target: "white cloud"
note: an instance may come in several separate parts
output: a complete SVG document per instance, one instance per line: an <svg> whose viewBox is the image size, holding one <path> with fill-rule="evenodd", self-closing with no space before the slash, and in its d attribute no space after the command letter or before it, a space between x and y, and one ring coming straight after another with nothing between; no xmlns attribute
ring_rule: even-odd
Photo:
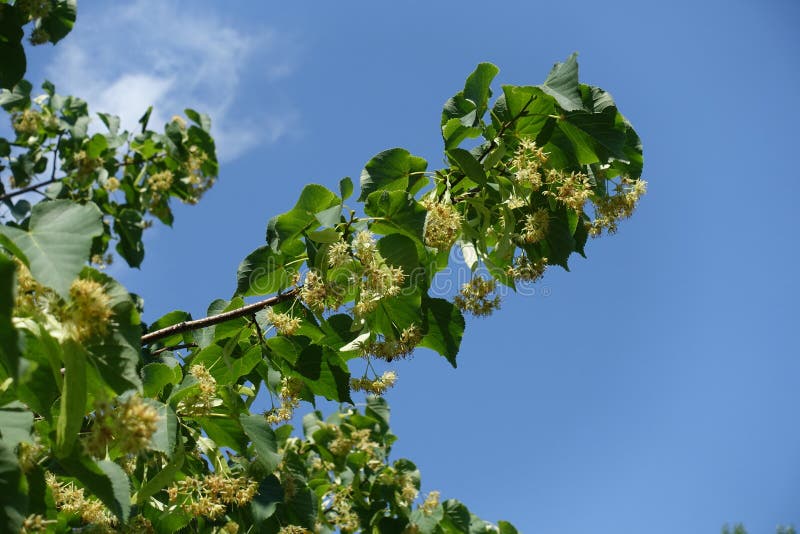
<svg viewBox="0 0 800 534"><path fill-rule="evenodd" d="M150 127L158 128L170 117L190 107L211 116L220 159L230 160L259 145L276 141L291 131L298 113L284 103L277 109L242 109L238 100L247 84L258 84L259 89L267 92L294 70L291 39L267 27L243 32L226 23L221 15L187 3L179 10L177 3L155 0L139 0L123 6L116 2L81 7L81 21L69 37L56 48L56 56L46 71L61 94L74 94L88 100L92 112L101 111L119 115L127 129L135 131L138 119L150 104L154 106Z"/></svg>

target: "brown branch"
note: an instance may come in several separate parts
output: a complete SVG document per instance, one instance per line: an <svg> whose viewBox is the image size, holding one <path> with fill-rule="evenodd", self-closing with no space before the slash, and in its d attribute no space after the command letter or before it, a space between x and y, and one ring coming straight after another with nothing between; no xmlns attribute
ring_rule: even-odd
<svg viewBox="0 0 800 534"><path fill-rule="evenodd" d="M0 196L0 202L4 201L24 193L38 189L40 187L48 185L57 182L61 180L61 178L52 178L52 179L23 188L4 195Z"/></svg>
<svg viewBox="0 0 800 534"><path fill-rule="evenodd" d="M285 301L295 298L299 291L300 287L295 287L289 291L243 307L216 315L210 316L200 319L189 321L184 321L156 331L148 333L142 336L141 343L145 345L172 335L198 329L205 327L214 325L253 314L262 309L273 306Z"/></svg>

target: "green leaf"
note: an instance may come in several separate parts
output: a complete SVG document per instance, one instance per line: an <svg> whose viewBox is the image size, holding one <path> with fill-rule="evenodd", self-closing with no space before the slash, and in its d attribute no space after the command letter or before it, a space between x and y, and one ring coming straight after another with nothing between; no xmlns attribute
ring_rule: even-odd
<svg viewBox="0 0 800 534"><path fill-rule="evenodd" d="M404 284L407 287L414 285L425 286L427 282L426 274L424 269L420 264L416 246L413 240L402 234L389 234L378 240L377 244L378 250L387 263L392 266L401 268L406 277Z"/></svg>
<svg viewBox="0 0 800 534"><path fill-rule="evenodd" d="M284 492L279 480L275 475L269 475L260 482L258 492L251 502L250 506L255 523L259 524L268 519L275 513L278 504L284 501Z"/></svg>
<svg viewBox="0 0 800 534"><path fill-rule="evenodd" d="M446 121L442 127L442 134L445 141L445 149L451 149L457 147L464 139L478 137L481 133L481 128L469 126L465 126L459 118L453 118Z"/></svg>
<svg viewBox="0 0 800 534"><path fill-rule="evenodd" d="M98 207L92 203L81 205L68 200L57 200L37 203L33 208L28 231L6 226L0 227L0 231L12 240L29 260L31 273L39 282L52 288L64 298L68 295L70 286L89 257L93 238L103 233L102 214Z"/></svg>
<svg viewBox="0 0 800 534"><path fill-rule="evenodd" d="M424 159L410 154L407 150L400 148L394 148L382 152L373 157L365 166L360 176L361 193L358 201L364 201L372 193L376 191L409 190L427 168L427 163Z"/></svg>
<svg viewBox="0 0 800 534"><path fill-rule="evenodd" d="M539 86L546 93L554 97L562 108L567 111L579 110L583 108L583 104L578 81L578 74L577 53L573 53L564 63L556 63L543 84Z"/></svg>
<svg viewBox="0 0 800 534"><path fill-rule="evenodd" d="M120 117L100 112L97 114L109 131L110 136L116 136L119 130L121 122Z"/></svg>
<svg viewBox="0 0 800 534"><path fill-rule="evenodd" d="M128 208L123 208L114 220L114 231L119 237L119 241L116 246L116 250L126 261L130 267L139 267L144 257L144 245L142 239L142 235L144 226L141 212Z"/></svg>
<svg viewBox="0 0 800 534"><path fill-rule="evenodd" d="M322 396L329 400L352 403L349 383L350 375L346 364L336 352L318 345L311 344L303 349L294 367L295 371L302 377L309 388L315 395Z"/></svg>
<svg viewBox="0 0 800 534"><path fill-rule="evenodd" d="M23 32L22 28L23 23L16 7L5 4L0 4L0 56L2 60L0 64L0 87L10 89L22 79L26 70L26 59L24 49L22 45Z"/></svg>
<svg viewBox="0 0 800 534"><path fill-rule="evenodd" d="M188 108L184 110L187 117L201 127L203 131L210 133L211 129L211 121L210 117L206 114L202 114L192 109Z"/></svg>
<svg viewBox="0 0 800 534"><path fill-rule="evenodd" d="M420 343L420 346L429 348L434 350L446 358L455 369L456 365L456 358L465 328L465 320L459 308L447 300L436 298L430 298L426 296L423 300L426 315L427 327L427 332Z"/></svg>
<svg viewBox="0 0 800 534"><path fill-rule="evenodd" d="M448 499L443 504L444 514L443 523L445 526L445 532L463 533L469 531L470 519L470 512L464 504L454 499Z"/></svg>
<svg viewBox="0 0 800 534"><path fill-rule="evenodd" d="M343 201L348 199L352 194L354 190L354 185L350 177L346 177L341 179L339 183L340 195Z"/></svg>
<svg viewBox="0 0 800 534"><path fill-rule="evenodd" d="M476 114L479 118L486 112L488 100L491 96L490 84L499 71L498 67L490 63L480 63L476 68L474 72L470 74L466 81L464 89L464 97L472 101L476 106Z"/></svg>
<svg viewBox="0 0 800 534"><path fill-rule="evenodd" d="M100 157L103 152L108 148L108 143L107 139L104 135L97 133L99 134L94 134L87 144L85 145L86 155L91 158L96 158Z"/></svg>
<svg viewBox="0 0 800 534"><path fill-rule="evenodd" d="M517 530L514 526L507 522L500 520L497 524L499 530L499 534L518 534Z"/></svg>
<svg viewBox="0 0 800 534"><path fill-rule="evenodd" d="M122 523L127 522L130 512L131 503L130 484L128 477L121 467L112 461L108 460L102 460L95 462L87 456L76 453L67 458L62 458L59 462L69 474L76 478L94 495L99 498Z"/></svg>
<svg viewBox="0 0 800 534"><path fill-rule="evenodd" d="M171 459L167 465L156 473L152 478L143 483L136 495L136 501L140 506L148 500L150 496L154 495L163 488L174 482L176 475L183 465L185 457L184 447L182 443L178 442L174 452L171 456Z"/></svg>
<svg viewBox="0 0 800 534"><path fill-rule="evenodd" d="M466 150L458 148L454 148L447 151L447 154L450 158L464 173L471 180L481 185L486 185L487 177L484 168L475 158L471 153Z"/></svg>
<svg viewBox="0 0 800 534"><path fill-rule="evenodd" d="M126 289L112 278L94 269L86 267L81 273L81 278L93 280L103 285L106 293L109 297L115 326L109 335L93 338L86 344L91 362L113 394L120 394L131 389L141 391L142 385L138 370L141 359L141 338L142 330L136 304Z"/></svg>
<svg viewBox="0 0 800 534"><path fill-rule="evenodd" d="M171 367L165 363L155 362L144 366L141 371L144 396L152 398L157 398L166 385L180 383L182 377L182 373L179 366Z"/></svg>
<svg viewBox="0 0 800 534"><path fill-rule="evenodd" d="M439 505L431 511L427 513L420 508L415 509L410 515L410 521L417 527L417 531L421 534L433 534L435 531L439 523L444 517L444 511L442 505Z"/></svg>
<svg viewBox="0 0 800 534"><path fill-rule="evenodd" d="M333 243L338 242L341 238L340 234L336 230L332 228L325 228L325 229L308 233L308 238L315 242L320 243Z"/></svg>
<svg viewBox="0 0 800 534"><path fill-rule="evenodd" d="M284 254L275 252L270 246L262 246L249 254L240 264L237 271L237 287L235 295L244 297L270 294L289 287L297 270L290 265L287 269L288 257Z"/></svg>
<svg viewBox="0 0 800 534"><path fill-rule="evenodd" d="M279 454L275 434L268 424L263 416L252 414L240 414L239 420L245 433L251 440L255 449L258 460L268 473L272 473L280 463L281 455Z"/></svg>
<svg viewBox="0 0 800 534"><path fill-rule="evenodd" d="M209 417L198 417L196 419L208 436L220 447L229 447L239 454L244 454L246 450L248 440L239 421L233 418Z"/></svg>
<svg viewBox="0 0 800 534"><path fill-rule="evenodd" d="M14 263L3 254L0 254L0 365L10 377L16 379L18 370L19 361L18 334L12 323L12 317L15 300L15 275L16 267Z"/></svg>
<svg viewBox="0 0 800 534"><path fill-rule="evenodd" d="M56 455L60 457L68 456L71 452L81 427L86 410L87 398L87 371L86 366L87 354L84 348L73 340L65 340L62 353L64 364L64 384L61 397L59 415L56 430Z"/></svg>
<svg viewBox="0 0 800 534"><path fill-rule="evenodd" d="M17 457L12 448L0 440L0 496L0 531L7 532L20 532L24 519L27 514L27 499L21 488L22 472Z"/></svg>
<svg viewBox="0 0 800 534"><path fill-rule="evenodd" d="M316 217L317 213L341 204L340 198L323 186L311 183L304 188L297 203L293 209L285 213L272 218L268 224L266 240L275 252L290 250L293 241L297 240L306 230L318 228L319 224Z"/></svg>
<svg viewBox="0 0 800 534"><path fill-rule="evenodd" d="M7 111L14 111L23 110L29 107L31 103L30 95L32 88L32 84L24 79L16 83L10 91L5 89L0 92L0 105Z"/></svg>
<svg viewBox="0 0 800 534"><path fill-rule="evenodd" d="M260 345L254 345L250 346L241 357L235 358L230 356L226 358L224 354L224 349L218 345L214 344L207 347L198 352L192 360L192 364L203 364L217 381L219 383L228 384L232 384L240 377L249 374L252 370L262 359Z"/></svg>
<svg viewBox="0 0 800 534"><path fill-rule="evenodd" d="M50 37L49 41L54 44L64 38L71 30L76 20L77 12L77 0L58 0L51 9L47 17L37 22L37 26L45 30Z"/></svg>
<svg viewBox="0 0 800 534"><path fill-rule="evenodd" d="M547 125L554 120L551 116L556 112L555 99L536 87L503 86L504 94L497 101L494 110L494 115L504 123L515 121L512 131L519 135L534 139L540 145L544 145L546 139Z"/></svg>
<svg viewBox="0 0 800 534"><path fill-rule="evenodd" d="M167 405L150 398L144 398L143 401L156 409L158 416L158 422L156 432L152 435L149 446L150 449L162 452L170 458L175 448L177 439L178 423L177 417L174 411Z"/></svg>
<svg viewBox="0 0 800 534"><path fill-rule="evenodd" d="M364 207L365 212L368 216L379 218L372 224L372 231L381 234L388 234L400 232L410 237L421 244L423 243L423 233L425 220L427 212L423 206L411 197L404 191L376 191L368 197Z"/></svg>
<svg viewBox="0 0 800 534"><path fill-rule="evenodd" d="M5 444L13 449L21 442L28 442L32 441L31 432L33 421L33 413L29 410L21 402L14 402L0 408L0 437Z"/></svg>

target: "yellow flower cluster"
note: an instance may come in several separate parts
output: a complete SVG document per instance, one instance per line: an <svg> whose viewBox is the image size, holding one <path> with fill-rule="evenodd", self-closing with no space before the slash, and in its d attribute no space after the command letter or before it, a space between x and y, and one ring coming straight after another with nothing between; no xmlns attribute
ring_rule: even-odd
<svg viewBox="0 0 800 534"><path fill-rule="evenodd" d="M433 514L436 509L439 505L440 499L440 491L431 491L426 498L420 508L423 514L429 516Z"/></svg>
<svg viewBox="0 0 800 534"><path fill-rule="evenodd" d="M424 240L427 245L442 250L446 250L454 243L461 229L462 217L451 203L443 202L437 202L429 200L422 203L427 210L424 228Z"/></svg>
<svg viewBox="0 0 800 534"><path fill-rule="evenodd" d="M77 170L79 176L86 176L92 173L102 165L103 161L100 157L89 157L85 150L81 150L74 154L73 159L73 163Z"/></svg>
<svg viewBox="0 0 800 534"><path fill-rule="evenodd" d="M132 395L126 399L112 404L104 402L96 402L94 423L86 447L97 457L105 456L108 448L116 445L123 453L135 455L147 449L153 436L157 430L160 418L156 409L137 395Z"/></svg>
<svg viewBox="0 0 800 534"><path fill-rule="evenodd" d="M22 112L12 115L12 127L16 133L30 137L38 134L40 126L42 125L43 119L41 113L32 109L27 109Z"/></svg>
<svg viewBox="0 0 800 534"><path fill-rule="evenodd" d="M351 389L355 391L364 391L376 395L382 395L395 384L397 377L396 373L393 371L385 371L382 376L373 380L365 377L359 378L351 378L350 383Z"/></svg>
<svg viewBox="0 0 800 534"><path fill-rule="evenodd" d="M197 145L190 145L188 151L188 156L184 164L184 169L187 175L183 181L192 187L193 196L183 202L191 204L195 204L202 196L215 182L214 176L205 176L202 167L208 158L207 154L199 149Z"/></svg>
<svg viewBox="0 0 800 534"><path fill-rule="evenodd" d="M320 313L324 311L328 306L337 309L341 303L336 300L336 292L330 290L321 274L315 270L310 270L305 274L305 279L300 291L300 299L311 309Z"/></svg>
<svg viewBox="0 0 800 534"><path fill-rule="evenodd" d="M542 258L533 262L524 254L515 258L514 265L507 269L507 274L516 280L528 282L534 282L542 277L547 267L547 258Z"/></svg>
<svg viewBox="0 0 800 534"><path fill-rule="evenodd" d="M459 294L454 298L454 302L462 311L471 313L476 316L485 316L489 315L500 307L500 297L493 294L496 286L495 280L476 276L468 283L463 285Z"/></svg>
<svg viewBox="0 0 800 534"><path fill-rule="evenodd" d="M610 234L615 233L618 228L617 221L630 217L633 213L639 200L646 192L647 184L644 180L638 179L622 178L621 182L615 186L615 194L607 197L601 197L595 201L595 207L596 217L589 229L589 233L594 236L600 235L604 229Z"/></svg>
<svg viewBox="0 0 800 534"><path fill-rule="evenodd" d="M354 532L358 530L360 526L360 522L357 514L352 511L351 499L352 497L352 488L334 484L330 492L331 500L328 515L329 520L343 532Z"/></svg>
<svg viewBox="0 0 800 534"><path fill-rule="evenodd" d="M354 307L355 314L362 316L375 310L381 299L398 295L405 278L402 268L390 266L378 251L374 237L370 232L362 231L355 236L352 246L343 240L333 244L328 251L328 259L331 267L342 267L351 262L354 270L345 282L358 284L358 297ZM304 283L300 291L300 299L311 309L320 313L329 308L335 310L342 305L344 297L350 292L339 283L327 283L318 271L310 270L306 274Z"/></svg>
<svg viewBox="0 0 800 534"><path fill-rule="evenodd" d="M16 257L12 259L16 265L16 279L17 287L14 308L14 316L25 316L36 315L48 306L43 301L52 296L50 291L35 280L27 266Z"/></svg>
<svg viewBox="0 0 800 534"><path fill-rule="evenodd" d="M30 534L38 532L46 532L48 525L56 523L56 521L52 520L50 521L46 520L44 516L37 514L32 514L25 518L23 522L22 529L20 530L20 534Z"/></svg>
<svg viewBox="0 0 800 534"><path fill-rule="evenodd" d="M351 246L347 241L341 240L331 245L328 249L328 253L329 267L334 268L341 267L345 265L353 259L351 248Z"/></svg>
<svg viewBox="0 0 800 534"><path fill-rule="evenodd" d="M186 397L178 404L178 411L181 415L190 416L203 416L207 415L212 411L216 397L216 380L203 364L195 364L190 367L189 373L195 377L199 384L199 389Z"/></svg>
<svg viewBox="0 0 800 534"><path fill-rule="evenodd" d="M37 435L32 443L23 441L19 443L17 450L18 457L20 466L25 473L29 472L35 468L38 462L44 455L46 450L39 440Z"/></svg>
<svg viewBox="0 0 800 534"><path fill-rule="evenodd" d="M362 276L360 280L358 300L354 308L356 315L364 315L375 310L381 299L398 295L405 278L405 274L401 268L388 265L377 249L374 237L370 232L361 232L355 237L354 244L355 253L363 269Z"/></svg>
<svg viewBox="0 0 800 534"><path fill-rule="evenodd" d="M293 525L288 525L280 528L277 534L313 534L312 531L302 527Z"/></svg>
<svg viewBox="0 0 800 534"><path fill-rule="evenodd" d="M268 424L278 424L290 420L293 415L294 409L299 406L299 396L302 390L303 383L301 379L294 377L283 377L281 380L281 387L279 391L279 396L281 400L281 406L277 408L273 408L265 414Z"/></svg>
<svg viewBox="0 0 800 534"><path fill-rule="evenodd" d="M381 341L376 341L362 344L361 351L366 355L370 354L387 361L391 361L397 358L403 358L409 356L422 339L422 332L416 324L412 324L403 330L398 338L394 339L387 339L385 338Z"/></svg>
<svg viewBox="0 0 800 534"><path fill-rule="evenodd" d="M336 434L336 437L328 443L327 448L336 456L345 456L353 451L366 453L367 458L375 458L375 450L380 448L380 445L371 439L371 429L352 430L349 434L345 434L340 427L334 426L330 426L331 430Z"/></svg>
<svg viewBox="0 0 800 534"><path fill-rule="evenodd" d="M111 527L116 524L116 520L99 500L85 497L83 488L78 488L71 482L60 484L55 475L49 472L46 475L46 482L50 489L57 509L69 515L78 515L85 524L90 524L96 527Z"/></svg>
<svg viewBox="0 0 800 534"><path fill-rule="evenodd" d="M242 506L252 501L258 490L258 482L245 476L238 477L214 473L203 478L187 477L170 486L167 491L171 503L179 503L183 510L193 515L203 516L213 520L222 516L226 512L228 505Z"/></svg>
<svg viewBox="0 0 800 534"><path fill-rule="evenodd" d="M592 193L592 190L588 175L577 172L572 172L568 174L561 171L550 170L547 176L546 181L550 189L544 192L545 195L550 196L562 203L577 213L581 213L586 202Z"/></svg>
<svg viewBox="0 0 800 534"><path fill-rule="evenodd" d="M84 341L93 337L105 335L108 331L113 312L111 308L111 298L106 292L102 283L89 279L75 279L70 288L70 301L64 310L64 321L66 329L70 336L77 341Z"/></svg>
<svg viewBox="0 0 800 534"><path fill-rule="evenodd" d="M112 176L106 180L103 186L106 191L110 193L118 190L120 186L120 182L117 178Z"/></svg>
<svg viewBox="0 0 800 534"><path fill-rule="evenodd" d="M531 214L526 214L522 235L523 240L527 243L534 243L540 241L545 238L549 225L549 212L546 208L542 208Z"/></svg>
<svg viewBox="0 0 800 534"><path fill-rule="evenodd" d="M535 141L527 139L522 139L516 149L514 155L510 161L510 165L517 183L523 184L529 187L534 191L539 190L543 184L543 179L541 171L548 158L548 154L536 145Z"/></svg>
<svg viewBox="0 0 800 534"><path fill-rule="evenodd" d="M151 190L156 193L160 193L169 190L172 185L174 176L170 170L166 170L150 175L147 182Z"/></svg>
<svg viewBox="0 0 800 534"><path fill-rule="evenodd" d="M301 324L301 318L297 317L294 317L287 313L277 313L272 308L268 308L266 314L267 321L273 325L279 334L284 335L295 335Z"/></svg>

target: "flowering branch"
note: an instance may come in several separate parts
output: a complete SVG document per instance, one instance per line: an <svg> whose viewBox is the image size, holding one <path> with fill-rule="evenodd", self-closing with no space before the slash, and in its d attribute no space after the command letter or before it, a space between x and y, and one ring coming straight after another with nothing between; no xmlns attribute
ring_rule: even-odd
<svg viewBox="0 0 800 534"><path fill-rule="evenodd" d="M251 315L260 310L269 307L274 306L282 302L295 298L301 288L296 287L286 292L266 299L237 309L195 320L189 321L184 321L156 331L148 333L142 336L141 343L145 345L172 335L222 323L231 320Z"/></svg>

